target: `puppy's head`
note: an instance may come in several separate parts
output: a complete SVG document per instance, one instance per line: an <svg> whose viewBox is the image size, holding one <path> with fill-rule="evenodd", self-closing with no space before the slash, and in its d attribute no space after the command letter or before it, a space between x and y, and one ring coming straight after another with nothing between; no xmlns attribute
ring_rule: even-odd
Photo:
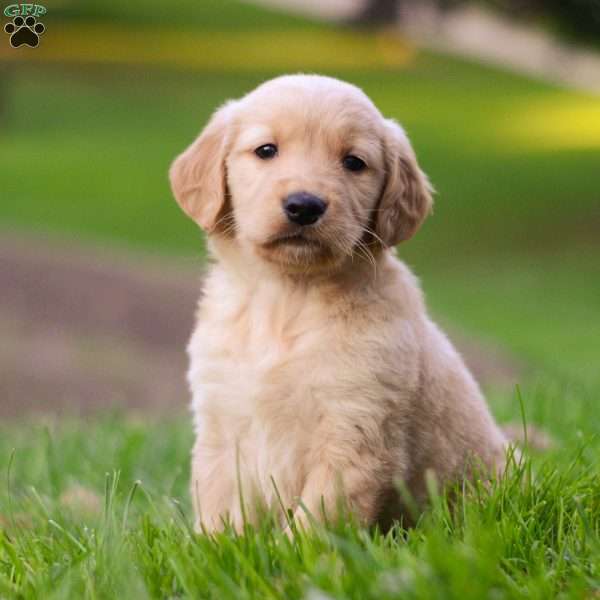
<svg viewBox="0 0 600 600"><path fill-rule="evenodd" d="M217 111L199 137L173 163L170 174L174 195L184 211L208 233L285 270L306 272L334 268L382 247L392 246L411 237L419 227L431 208L431 188L401 127L393 121L384 119L369 99L355 86L327 77L298 75L281 77L265 83L240 100L229 102Z"/></svg>

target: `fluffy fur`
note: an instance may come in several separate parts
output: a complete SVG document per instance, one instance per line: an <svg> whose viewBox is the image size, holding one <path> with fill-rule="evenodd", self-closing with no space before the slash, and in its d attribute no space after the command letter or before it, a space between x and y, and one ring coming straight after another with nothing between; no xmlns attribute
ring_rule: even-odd
<svg viewBox="0 0 600 600"><path fill-rule="evenodd" d="M209 245L215 260L207 277L196 328L189 344L189 376L197 436L192 459L192 494L199 528L219 529L227 518L238 530L242 525L240 485L250 520L257 517L259 507L278 510L276 490L301 522L307 517L302 504L316 517L334 513L342 497L366 524L403 515L403 506L393 491L401 480L418 504L425 499L425 473L432 472L443 483L462 477L475 460L491 468L503 468L506 440L491 417L480 390L450 342L428 316L417 280L391 249L414 234L432 208L431 188L400 125L383 117L361 90L347 83L320 76L295 75L277 78L218 110L199 137L174 162L170 174L174 195L184 211L209 234ZM289 222L282 209L282 199L298 190L314 194L328 202L326 214L314 225L302 228ZM359 156L368 166L363 172L349 172L341 164L347 154ZM258 146L276 143L278 155L263 161L253 152Z"/></svg>

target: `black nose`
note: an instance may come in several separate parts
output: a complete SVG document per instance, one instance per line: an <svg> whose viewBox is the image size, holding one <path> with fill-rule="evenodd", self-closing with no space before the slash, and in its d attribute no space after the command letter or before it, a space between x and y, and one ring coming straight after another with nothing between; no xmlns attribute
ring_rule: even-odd
<svg viewBox="0 0 600 600"><path fill-rule="evenodd" d="M283 209L290 221L301 226L311 225L317 222L327 209L327 204L318 197L306 192L298 192L290 195L283 201Z"/></svg>

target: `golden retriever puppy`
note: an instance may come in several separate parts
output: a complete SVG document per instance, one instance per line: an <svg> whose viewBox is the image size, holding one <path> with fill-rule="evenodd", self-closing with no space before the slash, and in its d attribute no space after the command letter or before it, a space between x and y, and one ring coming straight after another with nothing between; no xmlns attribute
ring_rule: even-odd
<svg viewBox="0 0 600 600"><path fill-rule="evenodd" d="M418 503L426 499L425 476L430 471L443 483L462 477L474 460L491 468L502 468L507 441L493 420L478 387L450 342L428 316L416 277L396 258L393 247L415 234L432 207L431 188L400 125L383 117L364 93L353 85L320 75L292 75L270 80L239 100L227 102L215 114L197 139L174 161L170 173L174 195L183 210L206 232L214 261L206 280L196 327L189 344L189 381L197 436L192 459L192 492L198 528L219 529L227 519L239 530L244 518L257 519L258 507L278 510L278 495L302 523L309 511L315 518L333 516L342 498L366 525L402 515L403 508L393 490L400 480Z"/></svg>

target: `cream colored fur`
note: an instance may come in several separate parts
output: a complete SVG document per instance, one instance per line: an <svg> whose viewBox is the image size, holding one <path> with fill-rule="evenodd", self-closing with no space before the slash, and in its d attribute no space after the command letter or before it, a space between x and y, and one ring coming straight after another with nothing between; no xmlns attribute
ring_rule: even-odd
<svg viewBox="0 0 600 600"><path fill-rule="evenodd" d="M197 325L189 345L189 377L197 437L192 456L192 491L198 526L218 530L226 518L241 528L240 485L250 519L256 518L258 507L279 510L274 481L285 505L292 508L301 522L307 517L301 503L318 519L322 508L332 517L341 496L367 524L403 515L403 507L394 492L396 482L401 481L419 504L425 499L425 474L432 471L442 483L463 477L475 460L495 469L503 466L506 440L492 419L478 387L448 339L428 317L417 280L391 248L412 236L431 209L431 189L400 126L382 116L359 88L327 77L298 75L278 78L220 109L194 143L174 163L170 173L175 197L188 215L207 231L214 259L199 307ZM295 191L308 191L329 203L323 219L301 231L283 215L282 198ZM344 170L341 160L350 153L366 161L367 169L357 173ZM278 146L278 156L262 161L253 150L269 142Z"/></svg>

